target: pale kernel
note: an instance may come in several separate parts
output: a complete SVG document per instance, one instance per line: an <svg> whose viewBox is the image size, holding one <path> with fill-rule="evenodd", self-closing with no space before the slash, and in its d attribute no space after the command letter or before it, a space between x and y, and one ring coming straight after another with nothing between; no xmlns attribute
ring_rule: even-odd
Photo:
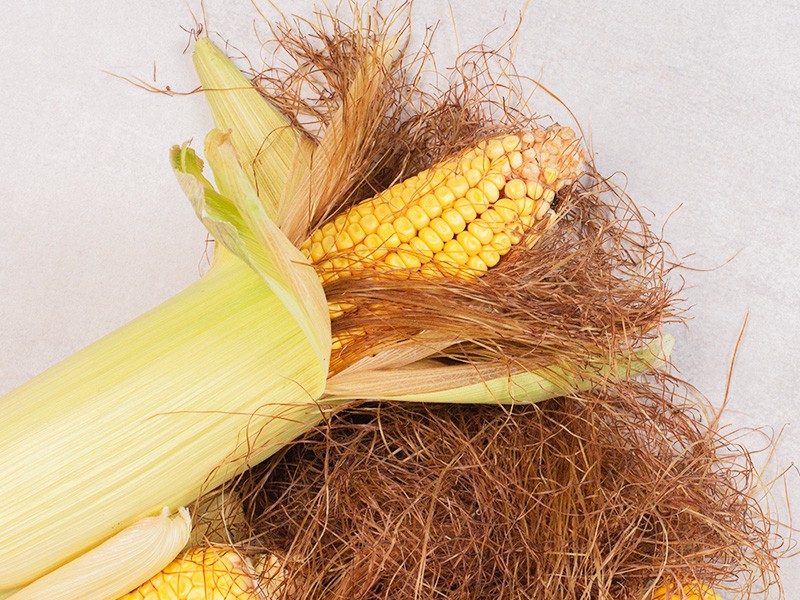
<svg viewBox="0 0 800 600"><path fill-rule="evenodd" d="M504 232L500 232L495 234L491 243L490 246L498 252L502 256L508 253L512 245L510 237Z"/></svg>
<svg viewBox="0 0 800 600"><path fill-rule="evenodd" d="M397 269L401 269L405 268L405 264L397 252L392 252L387 255L384 259L385 263L391 267Z"/></svg>
<svg viewBox="0 0 800 600"><path fill-rule="evenodd" d="M400 257L406 268L413 269L419 268L421 266L421 262L412 247L407 244L402 244L398 249L397 253Z"/></svg>
<svg viewBox="0 0 800 600"><path fill-rule="evenodd" d="M346 250L351 248L355 245L352 239L346 232L342 231L336 236L335 247L339 250Z"/></svg>
<svg viewBox="0 0 800 600"><path fill-rule="evenodd" d="M476 256L470 256L467 262L467 267L475 271L484 272L488 270L488 266L480 257Z"/></svg>
<svg viewBox="0 0 800 600"><path fill-rule="evenodd" d="M528 181L527 186L527 195L533 199L536 200L540 199L544 193L544 188L541 184L536 181Z"/></svg>
<svg viewBox="0 0 800 600"><path fill-rule="evenodd" d="M519 152L513 152L508 155L510 164L513 169L518 169L522 166L524 162L522 154Z"/></svg>
<svg viewBox="0 0 800 600"><path fill-rule="evenodd" d="M524 231L520 223L506 229L505 232L509 237L511 241L512 245L518 244L521 240L524 234Z"/></svg>
<svg viewBox="0 0 800 600"><path fill-rule="evenodd" d="M310 258L312 262L317 262L326 255L325 251L321 243L312 243L310 250Z"/></svg>
<svg viewBox="0 0 800 600"><path fill-rule="evenodd" d="M352 223L346 227L345 231L349 235L351 239L354 244L359 244L367 235L363 228L357 223Z"/></svg>
<svg viewBox="0 0 800 600"><path fill-rule="evenodd" d="M462 231L466 228L466 223L464 219L458 211L452 208L445 210L442 214L441 219L445 221L451 229L454 234L456 234Z"/></svg>
<svg viewBox="0 0 800 600"><path fill-rule="evenodd" d="M336 225L331 221L322 226L321 232L324 237L328 237L330 235L336 235Z"/></svg>
<svg viewBox="0 0 800 600"><path fill-rule="evenodd" d="M380 225L379 221L374 214L368 214L363 216L359 222L360 225L366 234L368 235L375 232Z"/></svg>
<svg viewBox="0 0 800 600"><path fill-rule="evenodd" d="M468 255L458 241L453 239L445 243L443 251L446 254L458 265L465 265L468 259Z"/></svg>
<svg viewBox="0 0 800 600"><path fill-rule="evenodd" d="M477 169L469 168L464 171L464 175L470 187L473 188L482 180L483 176L482 172Z"/></svg>
<svg viewBox="0 0 800 600"><path fill-rule="evenodd" d="M540 220L546 215L550 208L550 203L541 198L537 203L534 215L536 220Z"/></svg>
<svg viewBox="0 0 800 600"><path fill-rule="evenodd" d="M481 244L485 245L490 243L494 235L494 233L491 228L479 220L476 220L469 223L467 230L478 239Z"/></svg>
<svg viewBox="0 0 800 600"><path fill-rule="evenodd" d="M532 181L538 180L540 172L539 166L533 163L526 163L521 170L521 175L525 180Z"/></svg>
<svg viewBox="0 0 800 600"><path fill-rule="evenodd" d="M508 156L504 155L492 161L491 168L493 171L497 171L501 173L505 176L510 174L512 170L512 167Z"/></svg>
<svg viewBox="0 0 800 600"><path fill-rule="evenodd" d="M418 187L407 187L402 191L401 197L405 205L406 205L413 201L418 195Z"/></svg>
<svg viewBox="0 0 800 600"><path fill-rule="evenodd" d="M504 191L505 196L511 199L516 200L524 198L527 192L527 187L525 181L518 179L512 179L505 184Z"/></svg>
<svg viewBox="0 0 800 600"><path fill-rule="evenodd" d="M415 237L408 243L414 250L420 258L422 260L429 260L433 257L434 251L419 237Z"/></svg>
<svg viewBox="0 0 800 600"><path fill-rule="evenodd" d="M496 139L488 142L485 152L486 156L491 160L496 159L505 154L505 150L501 141Z"/></svg>
<svg viewBox="0 0 800 600"><path fill-rule="evenodd" d="M436 168L433 172L430 177L430 181L429 182L431 186L435 187L442 183L446 179L447 175L445 171L440 168Z"/></svg>
<svg viewBox="0 0 800 600"><path fill-rule="evenodd" d="M438 268L438 274L453 275L457 275L459 270L459 266L452 257L444 252L435 253L433 260Z"/></svg>
<svg viewBox="0 0 800 600"><path fill-rule="evenodd" d="M487 200L491 203L495 202L499 197L499 192L498 187L488 180L484 180L479 183L476 189L483 193Z"/></svg>
<svg viewBox="0 0 800 600"><path fill-rule="evenodd" d="M558 171L554 168L548 167L544 169L542 174L545 181L548 185L553 183L557 179L558 175Z"/></svg>
<svg viewBox="0 0 800 600"><path fill-rule="evenodd" d="M330 252L334 249L335 245L335 239L334 235L330 235L323 238L321 243L323 250L326 254Z"/></svg>
<svg viewBox="0 0 800 600"><path fill-rule="evenodd" d="M419 200L419 206L424 210L428 217L432 219L441 215L442 207L438 199L432 194L427 194Z"/></svg>
<svg viewBox="0 0 800 600"><path fill-rule="evenodd" d="M418 238L424 242L433 252L438 252L442 250L444 242L439 234L435 230L430 227L425 227L419 231ZM445 223L444 225L452 235L452 233Z"/></svg>
<svg viewBox="0 0 800 600"><path fill-rule="evenodd" d="M333 270L339 274L342 275L348 274L344 271L352 264L353 260L343 257L334 257L331 261Z"/></svg>
<svg viewBox="0 0 800 600"><path fill-rule="evenodd" d="M356 212L360 215L361 218L372 214L375 204L375 200L367 200L357 204L355 207Z"/></svg>
<svg viewBox="0 0 800 600"><path fill-rule="evenodd" d="M389 223L394 220L395 213L394 209L388 203L381 203L375 207L374 215L380 223Z"/></svg>
<svg viewBox="0 0 800 600"><path fill-rule="evenodd" d="M456 239L466 253L470 256L475 256L482 250L483 246L477 237L468 231L463 231L457 235Z"/></svg>
<svg viewBox="0 0 800 600"><path fill-rule="evenodd" d="M471 201L466 198L459 198L454 204L453 208L458 211L460 215L464 218L465 222L469 222L475 219L477 215L476 209L472 205Z"/></svg>
<svg viewBox="0 0 800 600"><path fill-rule="evenodd" d="M397 247L401 242L401 241L393 225L389 223L384 223L377 229L376 233L380 238L383 245L390 248Z"/></svg>
<svg viewBox="0 0 800 600"><path fill-rule="evenodd" d="M503 138L502 143L503 147L506 152L510 152L518 150L520 144L520 140L519 136L514 135L510 135Z"/></svg>
<svg viewBox="0 0 800 600"><path fill-rule="evenodd" d="M500 198L493 206L493 208L500 216L503 222L510 223L516 220L518 216L518 208L516 202L508 198Z"/></svg>
<svg viewBox="0 0 800 600"><path fill-rule="evenodd" d="M374 249L378 248L382 245L382 241L380 237L375 233L371 233L364 238L363 244L368 248Z"/></svg>
<svg viewBox="0 0 800 600"><path fill-rule="evenodd" d="M526 196L521 198L516 201L518 209L521 216L528 216L532 214L534 210L535 205L535 201Z"/></svg>
<svg viewBox="0 0 800 600"><path fill-rule="evenodd" d="M399 211L405 207L407 203L400 194L396 195L393 194L388 200L388 204L392 210L396 212Z"/></svg>
<svg viewBox="0 0 800 600"><path fill-rule="evenodd" d="M423 208L417 205L412 205L406 212L406 216L411 223L412 223L416 230L422 229L423 227L427 226L430 221L430 217L428 216Z"/></svg>
<svg viewBox="0 0 800 600"><path fill-rule="evenodd" d="M503 189L507 181L506 177L502 174L496 171L489 171L485 176L484 180L491 183L499 190Z"/></svg>
<svg viewBox="0 0 800 600"><path fill-rule="evenodd" d="M409 219L404 216L400 216L394 221L393 225L402 243L403 242L407 242L416 235L417 230Z"/></svg>
<svg viewBox="0 0 800 600"><path fill-rule="evenodd" d="M435 197L437 198L443 207L446 207L453 203L456 199L455 195L451 189L445 186L441 186L436 188L434 192Z"/></svg>
<svg viewBox="0 0 800 600"><path fill-rule="evenodd" d="M497 211L493 209L489 209L481 215L481 220L488 224L499 223L504 223L504 220Z"/></svg>
<svg viewBox="0 0 800 600"><path fill-rule="evenodd" d="M453 238L455 234L450 226L441 216L432 220L429 226L438 236L443 243Z"/></svg>
<svg viewBox="0 0 800 600"><path fill-rule="evenodd" d="M444 173L446 177L452 176L457 170L459 166L459 161L456 159L451 159L444 162L439 165L439 169Z"/></svg>
<svg viewBox="0 0 800 600"><path fill-rule="evenodd" d="M456 199L464 197L466 193L471 187L466 178L462 175L455 175L448 179L446 185L452 191L456 198Z"/></svg>
<svg viewBox="0 0 800 600"><path fill-rule="evenodd" d="M480 155L471 161L471 168L476 169L482 173L484 173L491 167L491 162L489 158L484 155Z"/></svg>
<svg viewBox="0 0 800 600"><path fill-rule="evenodd" d="M500 258L500 254L495 250L491 248L486 248L480 252L478 256L489 268L493 267L499 262Z"/></svg>

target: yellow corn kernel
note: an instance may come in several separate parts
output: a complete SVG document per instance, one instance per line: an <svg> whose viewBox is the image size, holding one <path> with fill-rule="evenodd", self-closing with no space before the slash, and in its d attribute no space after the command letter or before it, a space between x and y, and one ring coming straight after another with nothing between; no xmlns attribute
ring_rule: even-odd
<svg viewBox="0 0 800 600"><path fill-rule="evenodd" d="M359 223L362 228L367 235L374 233L380 225L380 222L373 213L362 217Z"/></svg>
<svg viewBox="0 0 800 600"><path fill-rule="evenodd" d="M433 219L441 215L443 208L434 194L427 194L419 200L419 205L430 219Z"/></svg>
<svg viewBox="0 0 800 600"><path fill-rule="evenodd" d="M466 223L473 221L477 217L477 212L470 200L466 198L460 198L454 203L453 208L455 210L460 214Z"/></svg>
<svg viewBox="0 0 800 600"><path fill-rule="evenodd" d="M486 223L481 220L477 220L469 223L467 230L480 241L482 246L488 245L491 241L494 235L493 231Z"/></svg>
<svg viewBox="0 0 800 600"><path fill-rule="evenodd" d="M477 237L468 231L463 231L457 235L456 239L468 256L476 256L482 249L483 245Z"/></svg>
<svg viewBox="0 0 800 600"><path fill-rule="evenodd" d="M418 238L424 242L434 253L441 251L443 247L444 242L439 234L431 227L424 227L418 234ZM448 226L448 231L452 232Z"/></svg>
<svg viewBox="0 0 800 600"><path fill-rule="evenodd" d="M513 223L518 219L519 211L516 202L508 198L500 198L493 206L494 210L499 214L502 222L507 223Z"/></svg>
<svg viewBox="0 0 800 600"><path fill-rule="evenodd" d="M480 257L476 256L470 256L467 262L467 267L472 270L480 273L484 272L488 270L488 266Z"/></svg>
<svg viewBox="0 0 800 600"><path fill-rule="evenodd" d="M527 186L525 181L521 179L512 179L506 183L504 190L505 196L516 201L523 198L527 195Z"/></svg>

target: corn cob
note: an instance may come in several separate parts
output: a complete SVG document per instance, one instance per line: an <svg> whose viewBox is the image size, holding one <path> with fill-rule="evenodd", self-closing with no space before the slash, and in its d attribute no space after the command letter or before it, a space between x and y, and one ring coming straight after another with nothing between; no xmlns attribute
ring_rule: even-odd
<svg viewBox="0 0 800 600"><path fill-rule="evenodd" d="M231 549L214 547L195 548L176 559L160 572L135 590L124 596L118 600L266 600L281 584L280 569L268 561L263 581L259 582L252 565Z"/></svg>
<svg viewBox="0 0 800 600"><path fill-rule="evenodd" d="M553 202L556 192L581 176L585 154L572 129L555 125L545 129L488 139L457 157L442 162L351 208L317 230L302 244L301 251L316 265L322 281L329 281L365 267L387 270L438 271L469 277L477 276L494 266L528 232L539 232L554 220Z"/></svg>
<svg viewBox="0 0 800 600"><path fill-rule="evenodd" d="M682 591L679 592L674 584L661 584L654 592L651 600L722 600L722 598L712 589L706 585L698 582L692 582L682 586Z"/></svg>

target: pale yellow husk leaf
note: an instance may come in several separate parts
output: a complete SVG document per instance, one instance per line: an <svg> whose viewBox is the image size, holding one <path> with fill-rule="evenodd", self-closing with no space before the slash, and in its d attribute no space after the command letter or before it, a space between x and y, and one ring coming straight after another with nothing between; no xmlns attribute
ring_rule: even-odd
<svg viewBox="0 0 800 600"><path fill-rule="evenodd" d="M191 520L188 510L182 508L171 518L169 508L164 508L159 516L145 518L120 532L103 543L61 567L49 573L11 596L12 600L115 600L168 565L187 543L191 529Z"/></svg>
<svg viewBox="0 0 800 600"><path fill-rule="evenodd" d="M194 63L217 128L223 131L231 131L233 144L240 156L245 174L255 189L270 219L275 220L286 183L293 169L307 169L314 145L310 139L292 126L286 116L260 94L222 51L206 38L199 38L195 46Z"/></svg>

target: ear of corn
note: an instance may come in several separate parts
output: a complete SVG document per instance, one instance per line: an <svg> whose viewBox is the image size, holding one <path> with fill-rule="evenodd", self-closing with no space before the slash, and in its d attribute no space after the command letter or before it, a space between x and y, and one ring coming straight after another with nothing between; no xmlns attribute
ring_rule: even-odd
<svg viewBox="0 0 800 600"><path fill-rule="evenodd" d="M220 547L204 547L190 550L172 562L161 571L136 589L122 596L119 600L186 600L194 598L201 600L264 600L266 596L261 591L270 584L259 584L252 565L231 549Z"/></svg>
<svg viewBox="0 0 800 600"><path fill-rule="evenodd" d="M552 206L557 190L581 177L585 155L571 128L556 125L546 129L499 137L482 142L458 156L438 164L351 208L317 230L301 246L303 253L316 265L323 281L342 277L362 268L402 271L416 270L435 276L443 272L468 277L478 276L496 264L528 232L539 233L556 218Z"/></svg>
<svg viewBox="0 0 800 600"><path fill-rule="evenodd" d="M14 600L60 600L115 599L143 580L164 568L185 546L189 538L192 520L184 507L173 517L169 518L169 510L165 508L160 516L146 518L125 529L99 546L80 556L73 561L49 573L13 595Z"/></svg>

